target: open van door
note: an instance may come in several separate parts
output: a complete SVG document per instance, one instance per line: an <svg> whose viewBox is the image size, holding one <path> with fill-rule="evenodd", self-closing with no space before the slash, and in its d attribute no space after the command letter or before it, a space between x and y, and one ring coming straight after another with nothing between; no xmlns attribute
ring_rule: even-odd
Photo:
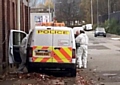
<svg viewBox="0 0 120 85"><path fill-rule="evenodd" d="M17 63L21 63L21 60L19 51L20 45L21 43L23 38L26 37L27 34L25 32L18 30L12 30L10 31L9 40L9 46L8 50L9 60L9 64Z"/></svg>

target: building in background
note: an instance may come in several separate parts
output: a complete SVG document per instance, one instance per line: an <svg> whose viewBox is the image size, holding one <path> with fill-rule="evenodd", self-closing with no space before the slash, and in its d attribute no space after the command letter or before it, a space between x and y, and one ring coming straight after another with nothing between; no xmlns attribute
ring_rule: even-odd
<svg viewBox="0 0 120 85"><path fill-rule="evenodd" d="M18 0L0 0L0 75L3 72L5 72L5 70L8 66L8 49L9 33L12 28L13 29L17 30L18 28L18 6L17 2ZM22 0L19 0L20 2L20 18L19 16L20 20L20 30L28 32L29 29L28 28L28 6L23 3ZM29 0L25 0L27 1Z"/></svg>
<svg viewBox="0 0 120 85"><path fill-rule="evenodd" d="M39 8L31 8L30 11L30 29L33 29L36 25L40 24L39 25L43 23L44 22L51 22L52 20L52 12L49 12L49 9L43 7L41 8L37 7Z"/></svg>

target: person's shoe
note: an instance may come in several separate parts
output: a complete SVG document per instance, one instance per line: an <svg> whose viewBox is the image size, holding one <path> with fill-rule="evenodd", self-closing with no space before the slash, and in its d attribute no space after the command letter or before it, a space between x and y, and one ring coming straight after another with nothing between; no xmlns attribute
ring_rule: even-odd
<svg viewBox="0 0 120 85"><path fill-rule="evenodd" d="M77 68L80 66L76 65Z"/></svg>
<svg viewBox="0 0 120 85"><path fill-rule="evenodd" d="M81 69L82 67L83 66L79 66L78 64L78 69Z"/></svg>
<svg viewBox="0 0 120 85"><path fill-rule="evenodd" d="M81 69L81 67L78 67L78 69Z"/></svg>
<svg viewBox="0 0 120 85"><path fill-rule="evenodd" d="M88 67L86 66L82 67L85 69Z"/></svg>

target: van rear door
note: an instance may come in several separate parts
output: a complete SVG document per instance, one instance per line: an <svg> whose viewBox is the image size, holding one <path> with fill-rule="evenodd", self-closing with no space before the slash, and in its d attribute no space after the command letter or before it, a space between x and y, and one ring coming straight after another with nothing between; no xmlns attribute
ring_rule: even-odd
<svg viewBox="0 0 120 85"><path fill-rule="evenodd" d="M37 26L33 34L33 36L34 40L33 38L34 43L32 43L33 51L32 62L52 62L52 54L53 56L52 51L52 46L53 42L52 44L53 38L52 39L53 35L52 33L53 31L52 32L50 31L54 29L51 27L38 27L37 29Z"/></svg>
<svg viewBox="0 0 120 85"><path fill-rule="evenodd" d="M71 63L72 59L72 45L71 34L71 30L70 29L66 27L61 27L63 28L59 27L54 27L55 34L53 36L53 43L52 41L53 46L53 50L54 54L53 58L53 62L64 63Z"/></svg>

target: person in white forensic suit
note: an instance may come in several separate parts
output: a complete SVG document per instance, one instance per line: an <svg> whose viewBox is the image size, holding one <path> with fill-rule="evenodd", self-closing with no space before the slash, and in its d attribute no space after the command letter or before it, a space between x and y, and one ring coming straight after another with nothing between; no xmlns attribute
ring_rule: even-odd
<svg viewBox="0 0 120 85"><path fill-rule="evenodd" d="M23 73L23 71L26 66L26 57L27 59L26 53L27 49L26 51L27 45L27 40L28 36L27 36L24 38L23 39L21 43L19 51L20 51L21 63L18 69L17 70L18 73Z"/></svg>
<svg viewBox="0 0 120 85"><path fill-rule="evenodd" d="M78 62L77 60L78 64L78 68L87 68L87 64L88 50L88 42L89 40L87 35L84 30L83 31L81 28L80 33L76 38L75 41L77 42L75 43L80 43L80 47L78 47L77 54Z"/></svg>

